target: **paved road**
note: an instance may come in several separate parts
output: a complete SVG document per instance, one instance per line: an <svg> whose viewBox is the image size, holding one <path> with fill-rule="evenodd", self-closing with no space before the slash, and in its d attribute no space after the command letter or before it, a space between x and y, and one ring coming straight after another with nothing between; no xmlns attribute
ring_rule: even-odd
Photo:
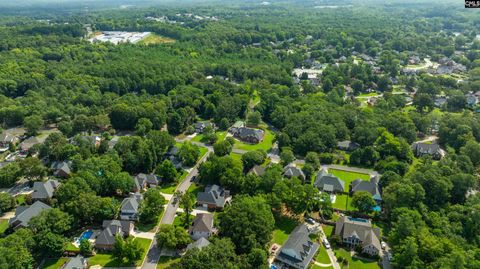
<svg viewBox="0 0 480 269"><path fill-rule="evenodd" d="M160 257L162 252L157 246L157 241L155 237L154 238L144 261L141 268L144 269L156 269L158 261ZM195 166L191 169L189 174L185 178L177 187L176 191L183 192L187 191L192 183L191 181L192 177L198 175L198 169L199 165L205 161L213 150L213 148L209 146L205 146L208 150L207 154L205 154ZM174 197L172 197L169 202L167 206L166 210L159 224L172 224L174 220L176 212L178 208L178 203L172 204ZM159 226L157 226L154 233L158 233Z"/></svg>

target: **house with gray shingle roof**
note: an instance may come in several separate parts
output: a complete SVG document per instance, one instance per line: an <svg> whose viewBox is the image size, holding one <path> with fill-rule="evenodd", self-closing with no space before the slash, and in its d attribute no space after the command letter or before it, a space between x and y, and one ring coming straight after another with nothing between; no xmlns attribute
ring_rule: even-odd
<svg viewBox="0 0 480 269"><path fill-rule="evenodd" d="M95 248L105 250L112 250L115 242L115 236L119 235L125 238L129 236L133 231L134 227L133 222L129 221L121 220L105 220L102 225L103 229L96 238L95 243Z"/></svg>
<svg viewBox="0 0 480 269"><path fill-rule="evenodd" d="M260 129L256 129L245 127L238 127L240 128L235 127L231 127L229 131L231 132L234 137L242 141L249 143L256 144L262 141L263 141L265 133L264 131Z"/></svg>
<svg viewBox="0 0 480 269"><path fill-rule="evenodd" d="M41 143L41 141L36 137L31 137L21 142L19 146L20 151L19 154L21 156L27 156L29 152L30 148L31 148L36 145Z"/></svg>
<svg viewBox="0 0 480 269"><path fill-rule="evenodd" d="M202 237L199 238L199 239L194 242L191 243L187 245L187 251L191 249L200 249L200 250L209 245L210 245L210 243L206 238Z"/></svg>
<svg viewBox="0 0 480 269"><path fill-rule="evenodd" d="M201 238L208 238L214 233L213 224L213 215L211 214L205 213L201 213L196 215L195 219L194 219L192 227L189 230L190 235L193 240L197 240Z"/></svg>
<svg viewBox="0 0 480 269"><path fill-rule="evenodd" d="M379 190L378 183L378 177L376 176L371 176L370 181L365 181L360 179L356 179L350 183L350 194L352 195L357 192L363 191L368 192L372 195L372 198L379 204L382 200L381 194Z"/></svg>
<svg viewBox="0 0 480 269"><path fill-rule="evenodd" d="M147 174L141 173L134 177L135 189L135 191L145 190L148 186L149 187L153 188L158 186L161 181L161 179L157 176L153 174Z"/></svg>
<svg viewBox="0 0 480 269"><path fill-rule="evenodd" d="M73 257L69 259L69 261L62 266L61 269L86 269L87 267L87 259L80 255L75 256L77 257Z"/></svg>
<svg viewBox="0 0 480 269"><path fill-rule="evenodd" d="M297 178L303 181L305 180L305 175L301 169L297 167L292 164L288 164L290 165L285 166L283 170L283 175L288 178L296 177Z"/></svg>
<svg viewBox="0 0 480 269"><path fill-rule="evenodd" d="M200 134L204 132L207 127L212 127L213 129L213 127L212 123L208 122L197 122L194 124L195 132L199 134Z"/></svg>
<svg viewBox="0 0 480 269"><path fill-rule="evenodd" d="M362 246L362 252L366 253L372 256L375 256L379 254L381 250L381 244L380 240L381 236L380 232L380 228L376 227L372 227L372 223L368 219L355 218L347 216L344 216L337 220L334 230L335 235L339 236L344 244L354 247L358 245Z"/></svg>
<svg viewBox="0 0 480 269"><path fill-rule="evenodd" d="M420 157L426 155L430 155L434 159L439 160L444 157L445 153L445 151L441 149L439 145L435 143L430 143L432 144L418 142L412 144L412 150L414 154L416 157Z"/></svg>
<svg viewBox="0 0 480 269"><path fill-rule="evenodd" d="M337 148L344 151L353 151L359 148L361 146L358 143L347 140L343 141L341 141L337 143Z"/></svg>
<svg viewBox="0 0 480 269"><path fill-rule="evenodd" d="M319 248L319 244L312 242L309 236L309 232L307 227L303 223L295 228L289 236L287 240L280 249L278 254L275 258L276 262L280 263L292 268L302 269L306 269L310 264L317 251Z"/></svg>
<svg viewBox="0 0 480 269"><path fill-rule="evenodd" d="M120 211L120 219L122 220L126 220L137 221L139 218L139 213L140 205L142 201L142 195L138 193L136 193L127 198L124 199L121 204Z"/></svg>
<svg viewBox="0 0 480 269"><path fill-rule="evenodd" d="M9 220L9 226L16 230L16 229L28 227L28 224L31 218L32 218L39 215L42 211L46 210L51 209L51 207L39 201L34 202L31 206L18 206L16 209L15 216Z"/></svg>
<svg viewBox="0 0 480 269"><path fill-rule="evenodd" d="M34 192L31 195L33 201L46 201L50 199L54 196L55 191L56 191L60 184L57 180L49 180L45 182L34 182L33 188Z"/></svg>
<svg viewBox="0 0 480 269"><path fill-rule="evenodd" d="M4 152L9 149L11 143L12 144L16 144L18 141L18 137L13 135L6 132L4 132L0 134L0 152Z"/></svg>
<svg viewBox="0 0 480 269"><path fill-rule="evenodd" d="M317 174L314 184L315 187L322 191L333 193L337 193L337 192L341 193L346 191L345 190L344 181L333 175L328 173L328 169L324 168Z"/></svg>
<svg viewBox="0 0 480 269"><path fill-rule="evenodd" d="M225 204L231 200L230 191L223 188L217 185L210 185L206 187L204 192L199 192L197 195L197 204L212 210L220 210L224 208Z"/></svg>
<svg viewBox="0 0 480 269"><path fill-rule="evenodd" d="M263 176L265 174L266 168L266 167L258 165L256 165L251 169L250 169L249 173L251 173L257 176Z"/></svg>
<svg viewBox="0 0 480 269"><path fill-rule="evenodd" d="M65 161L59 162L57 161L52 163L51 168L53 170L53 174L54 176L66 178L70 176L71 172L71 162L69 161Z"/></svg>

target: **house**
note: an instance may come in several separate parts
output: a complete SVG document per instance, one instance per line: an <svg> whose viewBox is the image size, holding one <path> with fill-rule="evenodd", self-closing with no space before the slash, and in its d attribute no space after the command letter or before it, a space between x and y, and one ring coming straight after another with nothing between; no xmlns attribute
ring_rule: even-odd
<svg viewBox="0 0 480 269"><path fill-rule="evenodd" d="M448 99L445 97L436 97L434 100L434 105L437 107L442 107L447 103Z"/></svg>
<svg viewBox="0 0 480 269"><path fill-rule="evenodd" d="M15 216L9 220L9 226L13 228L15 230L20 228L24 228L28 227L28 223L30 219L38 215L43 211L46 210L51 209L51 207L43 202L37 201L30 206L19 206L17 207L15 212Z"/></svg>
<svg viewBox="0 0 480 269"><path fill-rule="evenodd" d="M416 157L420 157L426 155L431 155L433 159L438 160L439 160L445 156L445 150L441 149L439 145L435 143L430 144L418 142L413 144L412 145L412 150L414 154Z"/></svg>
<svg viewBox="0 0 480 269"><path fill-rule="evenodd" d="M118 142L120 137L118 136L113 136L111 140L108 141L108 146L109 150L112 150L114 147Z"/></svg>
<svg viewBox="0 0 480 269"><path fill-rule="evenodd" d="M66 161L60 162L57 161L52 163L51 168L53 171L53 175L57 177L59 177L66 178L70 176L71 172L71 163L70 161Z"/></svg>
<svg viewBox="0 0 480 269"><path fill-rule="evenodd" d="M197 204L212 210L222 210L226 203L230 202L231 198L230 191L223 188L217 185L210 185L206 187L204 192L199 192L197 195Z"/></svg>
<svg viewBox="0 0 480 269"><path fill-rule="evenodd" d="M344 151L353 151L359 148L361 146L358 143L349 141L350 140L344 140L346 141L341 141L337 143L337 148Z"/></svg>
<svg viewBox="0 0 480 269"><path fill-rule="evenodd" d="M88 267L87 264L87 259L80 255L76 255L78 256L69 259L69 261L62 266L61 269L85 269Z"/></svg>
<svg viewBox="0 0 480 269"><path fill-rule="evenodd" d="M99 147L101 143L101 137L93 135L78 135L72 140L73 144L80 145L84 143L88 144L94 147Z"/></svg>
<svg viewBox="0 0 480 269"><path fill-rule="evenodd" d="M367 192L371 194L373 199L379 204L382 200L378 185L378 176L371 176L370 181L365 181L360 179L356 179L350 183L350 194L352 195L357 192L363 191Z"/></svg>
<svg viewBox="0 0 480 269"><path fill-rule="evenodd" d="M191 237L193 240L197 240L201 238L208 238L212 235L214 231L213 226L213 214L201 213L196 215L195 219L194 219L192 227L189 229L189 233Z"/></svg>
<svg viewBox="0 0 480 269"><path fill-rule="evenodd" d="M143 199L141 194L137 193L136 193L127 198L124 199L121 204L120 211L120 219L123 220L128 220L135 221L139 219L139 210L142 199Z"/></svg>
<svg viewBox="0 0 480 269"><path fill-rule="evenodd" d="M135 192L146 189L148 187L154 188L158 186L161 181L161 179L157 176L153 174L147 174L141 173L134 177L135 187Z"/></svg>
<svg viewBox="0 0 480 269"><path fill-rule="evenodd" d="M465 95L467 104L470 107L474 107L476 106L478 102L478 97L474 94L472 93L468 93Z"/></svg>
<svg viewBox="0 0 480 269"><path fill-rule="evenodd" d="M381 249L380 236L380 228L376 227L374 228L369 220L359 218L355 218L347 216L344 216L337 220L334 230L334 234L340 237L341 241L345 244L351 247L361 246L362 252L372 256L376 256L380 253Z"/></svg>
<svg viewBox="0 0 480 269"><path fill-rule="evenodd" d="M1 134L0 135L0 152L4 152L8 150L11 144L16 144L18 141L18 137L15 136L11 134L4 132Z"/></svg>
<svg viewBox="0 0 480 269"><path fill-rule="evenodd" d="M172 146L165 155L165 157L171 161L174 165L176 169L180 169L182 168L182 164L181 160L178 156L179 148L175 146Z"/></svg>
<svg viewBox="0 0 480 269"><path fill-rule="evenodd" d="M206 238L202 237L197 240L187 245L187 251L193 249L198 249L200 250L209 245L210 245L210 243Z"/></svg>
<svg viewBox="0 0 480 269"><path fill-rule="evenodd" d="M207 127L211 127L213 128L212 124L209 122L197 122L194 124L195 132L200 134L204 132L204 131Z"/></svg>
<svg viewBox="0 0 480 269"><path fill-rule="evenodd" d="M345 192L345 185L344 181L333 175L328 173L328 169L324 168L316 175L316 178L314 184L315 187L322 191L333 193L341 193Z"/></svg>
<svg viewBox="0 0 480 269"><path fill-rule="evenodd" d="M255 165L254 167L250 169L249 173L251 173L257 176L263 176L265 174L266 168L266 167L258 165Z"/></svg>
<svg viewBox="0 0 480 269"><path fill-rule="evenodd" d="M297 178L303 181L305 180L305 175L301 169L297 167L292 164L288 164L290 165L285 166L283 170L283 175L288 178L296 177Z"/></svg>
<svg viewBox="0 0 480 269"><path fill-rule="evenodd" d="M265 133L264 131L260 129L256 129L245 127L235 128L237 127L234 127L230 128L230 133L236 138L242 141L253 144L256 144L262 141L263 141Z"/></svg>
<svg viewBox="0 0 480 269"><path fill-rule="evenodd" d="M283 264L290 268L305 269L309 266L318 249L319 249L319 245L311 241L309 237L309 232L305 224L301 224L295 228L289 236L287 240L280 249L275 259L279 263Z"/></svg>
<svg viewBox="0 0 480 269"><path fill-rule="evenodd" d="M50 199L54 196L54 192L56 191L60 184L57 180L48 180L45 182L34 182L33 188L33 192L31 195L32 200L35 201L44 201L44 202Z"/></svg>
<svg viewBox="0 0 480 269"><path fill-rule="evenodd" d="M112 250L115 242L115 236L119 235L125 238L129 236L133 231L134 227L133 222L124 220L104 220L102 226L103 230L100 232L95 241L95 248L103 250Z"/></svg>
<svg viewBox="0 0 480 269"><path fill-rule="evenodd" d="M35 137L31 137L21 142L19 146L19 155L22 156L27 156L29 152L30 148L31 148L36 145L41 143L39 139Z"/></svg>

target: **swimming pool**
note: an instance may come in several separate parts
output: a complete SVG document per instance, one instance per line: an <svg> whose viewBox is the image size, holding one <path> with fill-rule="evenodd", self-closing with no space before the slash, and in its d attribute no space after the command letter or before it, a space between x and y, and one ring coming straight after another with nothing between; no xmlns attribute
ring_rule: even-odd
<svg viewBox="0 0 480 269"><path fill-rule="evenodd" d="M88 230L84 232L83 232L81 236L77 239L77 243L79 244L82 240L86 239L86 240L90 239L91 235L93 234L93 230Z"/></svg>

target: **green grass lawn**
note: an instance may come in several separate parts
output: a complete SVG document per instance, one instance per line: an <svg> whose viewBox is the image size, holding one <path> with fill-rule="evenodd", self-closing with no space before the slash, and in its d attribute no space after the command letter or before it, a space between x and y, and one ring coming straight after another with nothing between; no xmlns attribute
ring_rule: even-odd
<svg viewBox="0 0 480 269"><path fill-rule="evenodd" d="M16 196L17 205L24 205L25 203L26 194L21 194Z"/></svg>
<svg viewBox="0 0 480 269"><path fill-rule="evenodd" d="M329 225L323 225L322 228L324 232L326 237L329 238L330 238L331 234L332 236L333 230L334 227Z"/></svg>
<svg viewBox="0 0 480 269"><path fill-rule="evenodd" d="M355 97L358 98L366 98L376 96L379 94L375 92L370 92L372 93L363 93Z"/></svg>
<svg viewBox="0 0 480 269"><path fill-rule="evenodd" d="M287 241L289 235L298 224L297 220L284 216L282 216L278 219L276 219L275 226L275 230L273 231L273 235L272 242L277 244L282 245Z"/></svg>
<svg viewBox="0 0 480 269"><path fill-rule="evenodd" d="M66 247L65 250L70 252L74 252L79 251L79 247L78 249L75 245L72 244L74 243L69 242Z"/></svg>
<svg viewBox="0 0 480 269"><path fill-rule="evenodd" d="M159 269L164 269L168 268L174 264L178 263L180 260L180 258L178 257L171 257L161 256L159 260L156 268Z"/></svg>
<svg viewBox="0 0 480 269"><path fill-rule="evenodd" d="M1 220L0 221L0 234L2 234L7 230L9 225L8 224L8 220L3 219Z"/></svg>
<svg viewBox="0 0 480 269"><path fill-rule="evenodd" d="M319 266L315 264L311 264L313 265L309 268L312 269L333 269L333 266L323 267Z"/></svg>
<svg viewBox="0 0 480 269"><path fill-rule="evenodd" d="M326 264L330 264L331 262L331 261L324 246L322 244L319 249L315 258L316 261L320 263Z"/></svg>
<svg viewBox="0 0 480 269"><path fill-rule="evenodd" d="M120 260L115 257L110 253L99 253L94 256L90 258L89 259L89 265L93 266L94 265L100 265L104 267L128 267L134 265L130 263ZM138 261L137 261L135 265L139 265L141 264L144 258L148 251L151 241L150 239L140 238L135 238L135 241L139 242L140 245L143 251L143 253L142 258Z"/></svg>
<svg viewBox="0 0 480 269"><path fill-rule="evenodd" d="M174 43L175 41L176 40L166 37L164 37L153 33L147 36L138 43L140 44L149 45L153 44L170 43Z"/></svg>
<svg viewBox="0 0 480 269"><path fill-rule="evenodd" d="M195 217L194 215L190 215L190 217L189 222L185 224L185 220L186 214L184 213L180 213L176 215L173 224L175 226L181 227L187 229L189 229L188 228Z"/></svg>
<svg viewBox="0 0 480 269"><path fill-rule="evenodd" d="M264 149L262 150L269 151L271 148L273 143L274 137L274 135L269 129L265 128L265 133L264 140L261 142L257 144L250 144L244 143L238 140L235 141L234 148L244 150L251 151L259 149Z"/></svg>
<svg viewBox="0 0 480 269"><path fill-rule="evenodd" d="M340 179L344 181L345 185L344 185L347 189L351 182L358 178L366 181L370 180L370 175L368 174L346 171L334 169L328 169L328 172L332 174ZM349 189L345 190L348 191L348 190Z"/></svg>
<svg viewBox="0 0 480 269"><path fill-rule="evenodd" d="M173 194L175 191L179 183L183 181L188 174L189 173L185 170L183 170L181 175L178 176L178 180L175 182L168 183L162 184L160 186L160 190L162 193L169 194Z"/></svg>
<svg viewBox="0 0 480 269"><path fill-rule="evenodd" d="M191 193L196 197L197 193L203 190L205 188L201 185L196 183L192 183L188 189L187 191Z"/></svg>
<svg viewBox="0 0 480 269"><path fill-rule="evenodd" d="M201 159L208 151L208 149L204 147L199 147L200 151L200 153L199 157L197 161Z"/></svg>
<svg viewBox="0 0 480 269"><path fill-rule="evenodd" d="M348 260L348 265L345 266L341 264L342 268L355 269L380 269L380 266L376 263L378 262L371 261L367 261L362 259L351 257L350 253L346 250L342 248L334 249L335 255L337 258L341 256L343 258Z"/></svg>
<svg viewBox="0 0 480 269"><path fill-rule="evenodd" d="M191 141L196 142L200 142L204 143L207 142L202 139L204 139L204 135L202 134L197 134L196 136L191 139ZM223 141L225 138L227 133L226 131L222 131L220 132L216 132L217 140L218 141Z"/></svg>
<svg viewBox="0 0 480 269"><path fill-rule="evenodd" d="M56 269L61 268L61 266L67 262L69 258L63 257L60 258L54 259L47 259L43 265L42 268L45 269Z"/></svg>
<svg viewBox="0 0 480 269"><path fill-rule="evenodd" d="M342 210L355 210L355 206L354 208L351 204L352 199L346 194L337 194L336 197L335 203L332 204L333 208L339 209ZM347 202L347 196L348 198L348 205Z"/></svg>
<svg viewBox="0 0 480 269"><path fill-rule="evenodd" d="M232 157L233 160L238 162L240 165L244 165L242 163L242 156L241 154L233 153L233 152L228 156Z"/></svg>

